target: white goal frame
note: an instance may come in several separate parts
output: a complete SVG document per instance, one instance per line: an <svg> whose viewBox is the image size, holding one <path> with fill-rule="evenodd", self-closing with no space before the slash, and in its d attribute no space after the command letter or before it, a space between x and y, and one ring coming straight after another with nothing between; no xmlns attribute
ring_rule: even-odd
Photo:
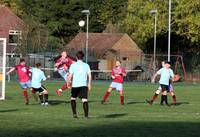
<svg viewBox="0 0 200 137"><path fill-rule="evenodd" d="M5 100L5 85L6 71L6 38L0 38L0 41L3 41L3 56L2 54L3 57L2 64L1 68L2 66L2 84L1 82L2 86L2 90L1 88L2 92L2 96L0 96L0 100Z"/></svg>

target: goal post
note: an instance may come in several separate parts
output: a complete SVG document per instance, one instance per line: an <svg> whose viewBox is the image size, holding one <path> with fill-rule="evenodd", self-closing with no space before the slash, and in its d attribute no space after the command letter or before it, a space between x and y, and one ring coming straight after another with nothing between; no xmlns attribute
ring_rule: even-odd
<svg viewBox="0 0 200 137"><path fill-rule="evenodd" d="M6 38L0 38L0 100L5 100L5 85L6 69Z"/></svg>

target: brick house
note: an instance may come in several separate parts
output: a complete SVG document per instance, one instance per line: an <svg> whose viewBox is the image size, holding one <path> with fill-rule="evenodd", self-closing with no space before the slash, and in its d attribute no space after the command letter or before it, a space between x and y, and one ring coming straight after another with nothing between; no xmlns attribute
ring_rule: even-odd
<svg viewBox="0 0 200 137"><path fill-rule="evenodd" d="M3 38L7 38L7 53L10 53L15 52L18 48L21 42L22 38L22 33L24 33L24 29L25 31L27 27L23 20L22 20L16 15L7 7L3 5L0 5L0 37Z"/></svg>
<svg viewBox="0 0 200 137"><path fill-rule="evenodd" d="M98 60L98 69L101 70L108 70L112 69L115 64L116 59L117 60L121 60L124 67L125 65L126 69L132 69L135 67L132 65L139 63L140 61L141 54L143 53L142 51L137 45L128 35L124 33L125 34L99 33L89 33L89 44L88 46L89 56ZM66 45L66 49L70 51L85 50L86 34L87 33L79 33Z"/></svg>

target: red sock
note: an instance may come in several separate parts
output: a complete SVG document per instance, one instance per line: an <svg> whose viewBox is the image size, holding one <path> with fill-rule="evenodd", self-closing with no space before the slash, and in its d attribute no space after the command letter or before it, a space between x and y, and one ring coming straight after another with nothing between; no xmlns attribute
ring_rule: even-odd
<svg viewBox="0 0 200 137"><path fill-rule="evenodd" d="M152 96L152 101L155 101L157 98L158 94L155 93L153 97Z"/></svg>
<svg viewBox="0 0 200 137"><path fill-rule="evenodd" d="M67 83L66 83L61 87L62 91L68 89Z"/></svg>
<svg viewBox="0 0 200 137"><path fill-rule="evenodd" d="M31 89L31 92L34 94L37 92L33 89Z"/></svg>
<svg viewBox="0 0 200 137"><path fill-rule="evenodd" d="M176 104L176 96L174 95L172 96L174 104Z"/></svg>
<svg viewBox="0 0 200 137"><path fill-rule="evenodd" d="M29 101L28 94L27 90L24 90L23 95L24 93L24 97L27 103Z"/></svg>
<svg viewBox="0 0 200 137"><path fill-rule="evenodd" d="M120 99L121 105L124 105L124 96L122 95L120 95Z"/></svg>
<svg viewBox="0 0 200 137"><path fill-rule="evenodd" d="M106 91L106 92L103 98L103 101L106 101L110 94L110 92Z"/></svg>

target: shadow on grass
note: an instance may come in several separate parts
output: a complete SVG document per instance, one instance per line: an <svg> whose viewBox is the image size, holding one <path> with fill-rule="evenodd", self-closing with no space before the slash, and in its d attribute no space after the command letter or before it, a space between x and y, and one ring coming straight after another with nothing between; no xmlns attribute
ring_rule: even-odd
<svg viewBox="0 0 200 137"><path fill-rule="evenodd" d="M11 112L19 111L19 109L8 109L4 110L0 110L0 113Z"/></svg>
<svg viewBox="0 0 200 137"><path fill-rule="evenodd" d="M177 101L176 106L178 106L186 104L191 104L188 102L178 102Z"/></svg>
<svg viewBox="0 0 200 137"><path fill-rule="evenodd" d="M105 124L97 124L95 123L87 127L87 123L94 119L85 119L85 121L81 119L81 124L83 121L85 126L73 127L71 127L67 125L64 127L53 127L49 128L47 127L43 127L41 131L41 129L37 127L33 129L28 127L24 129L16 128L12 129L8 128L9 129L1 128L0 130L1 136L4 137L58 137L199 137L200 133L199 126L200 123L184 122L137 122L133 121L125 122L114 122L111 124L107 124L105 121Z"/></svg>
<svg viewBox="0 0 200 137"><path fill-rule="evenodd" d="M126 103L129 105L134 104L148 104L144 101L134 101Z"/></svg>
<svg viewBox="0 0 200 137"><path fill-rule="evenodd" d="M116 114L111 114L102 116L102 118L117 118L122 117L127 115L129 113L120 113L122 114L114 113Z"/></svg>
<svg viewBox="0 0 200 137"><path fill-rule="evenodd" d="M70 101L56 100L49 100L49 104L53 106L55 105L64 104L62 103L69 104L70 102Z"/></svg>

